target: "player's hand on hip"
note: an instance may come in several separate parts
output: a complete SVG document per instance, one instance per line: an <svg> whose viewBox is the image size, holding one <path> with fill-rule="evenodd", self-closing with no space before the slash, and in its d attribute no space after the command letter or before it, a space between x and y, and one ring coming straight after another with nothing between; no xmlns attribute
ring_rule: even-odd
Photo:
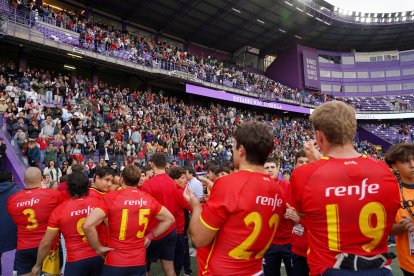
<svg viewBox="0 0 414 276"><path fill-rule="evenodd" d="M150 245L151 241L148 237L145 237L144 244L145 248L146 248Z"/></svg>
<svg viewBox="0 0 414 276"><path fill-rule="evenodd" d="M96 251L97 254L103 258L106 258L104 257L108 254L107 253L114 250L115 249L107 247L101 246L103 247L98 248Z"/></svg>

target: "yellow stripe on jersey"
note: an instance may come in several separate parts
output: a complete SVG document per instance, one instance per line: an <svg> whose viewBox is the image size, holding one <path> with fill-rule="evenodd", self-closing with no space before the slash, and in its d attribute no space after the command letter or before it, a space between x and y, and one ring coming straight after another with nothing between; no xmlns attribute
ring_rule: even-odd
<svg viewBox="0 0 414 276"><path fill-rule="evenodd" d="M216 239L217 241L217 235L214 239L213 243L207 258L206 261L206 262L203 272L202 270L202 275L206 274L208 269L210 259L212 254L215 247ZM201 216L200 217L201 219Z"/></svg>
<svg viewBox="0 0 414 276"><path fill-rule="evenodd" d="M56 228L50 227L48 225L47 229L54 230L59 230L59 228Z"/></svg>
<svg viewBox="0 0 414 276"><path fill-rule="evenodd" d="M205 227L209 229L214 231L218 231L219 229L220 228L216 228L211 226L205 222L201 215L200 216L200 220Z"/></svg>
<svg viewBox="0 0 414 276"><path fill-rule="evenodd" d="M321 160L329 160L330 157L328 156L323 156L322 155Z"/></svg>

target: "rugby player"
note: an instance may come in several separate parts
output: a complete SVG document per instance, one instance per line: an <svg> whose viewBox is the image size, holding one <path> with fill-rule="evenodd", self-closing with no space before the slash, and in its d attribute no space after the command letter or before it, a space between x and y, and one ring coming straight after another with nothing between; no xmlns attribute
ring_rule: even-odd
<svg viewBox="0 0 414 276"><path fill-rule="evenodd" d="M82 228L91 246L99 256L105 257L105 262L102 273L103 276L122 275L135 275L142 276L146 275L146 252L145 248L150 244L152 240L166 232L174 223L174 217L166 208L161 205L151 196L137 188L141 175L141 171L133 165L127 165L122 172L120 181L121 189L109 193L102 198L100 206L94 209L87 218ZM99 240L96 227L103 222L107 217L109 233L108 247L102 245ZM156 227L151 230L147 228L154 219L159 222Z"/></svg>
<svg viewBox="0 0 414 276"><path fill-rule="evenodd" d="M280 188L274 182L264 171L263 166L274 145L272 133L270 127L262 123L249 122L240 126L234 133L234 141L233 154L235 167L238 171L218 179L215 183L210 198L201 209L200 201L193 194L189 188L184 195L193 209L190 225L190 231L193 242L197 249L198 275L253 275L261 273L263 256L272 242L285 207Z"/></svg>
<svg viewBox="0 0 414 276"><path fill-rule="evenodd" d="M308 229L309 252L307 260L309 265L311 275L337 276L346 275L392 275L391 271L385 266L389 264L391 256L387 253L388 249L387 240L399 206L399 193L398 184L395 177L384 162L362 155L355 151L353 144L357 126L355 109L347 104L337 101L331 101L318 106L313 112L310 117L315 133L315 140L323 155L320 160L295 169L293 174L291 183L292 207L301 214Z"/></svg>

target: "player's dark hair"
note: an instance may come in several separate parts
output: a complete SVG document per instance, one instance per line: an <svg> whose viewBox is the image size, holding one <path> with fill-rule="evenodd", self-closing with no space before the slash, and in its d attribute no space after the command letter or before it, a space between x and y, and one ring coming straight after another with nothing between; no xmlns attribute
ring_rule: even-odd
<svg viewBox="0 0 414 276"><path fill-rule="evenodd" d="M152 170L151 166L149 165L147 165L143 167L143 172L146 173L148 171Z"/></svg>
<svg viewBox="0 0 414 276"><path fill-rule="evenodd" d="M241 145L245 148L246 154L246 160L250 163L254 165L259 165L263 166L270 153L271 153L274 147L274 143L273 136L271 129L268 125L262 123L250 121L238 127L234 133L234 137L236 141L236 149L239 149Z"/></svg>
<svg viewBox="0 0 414 276"><path fill-rule="evenodd" d="M219 175L219 174L224 172L228 174L230 174L231 171L230 170L227 166L220 166L222 167L218 167L214 172L215 175Z"/></svg>
<svg viewBox="0 0 414 276"><path fill-rule="evenodd" d="M278 165L278 162L276 158L270 157L266 159L265 163L276 163L274 164Z"/></svg>
<svg viewBox="0 0 414 276"><path fill-rule="evenodd" d="M75 164L71 165L72 170L72 174L74 172L80 173L84 172L84 166L82 164L78 163L79 164Z"/></svg>
<svg viewBox="0 0 414 276"><path fill-rule="evenodd" d="M167 163L167 158L165 153L157 152L151 157L149 161L153 163L157 168L162 169L166 167Z"/></svg>
<svg viewBox="0 0 414 276"><path fill-rule="evenodd" d="M213 161L208 161L210 162L207 162L205 166L204 165L204 169L207 171L211 171L214 172L214 171L218 165L217 162Z"/></svg>
<svg viewBox="0 0 414 276"><path fill-rule="evenodd" d="M190 174L194 177L196 177L196 173L194 169L195 168L189 167L185 167L184 169Z"/></svg>
<svg viewBox="0 0 414 276"><path fill-rule="evenodd" d="M181 176L186 174L186 170L180 167L173 167L169 169L168 174L173 180L179 179Z"/></svg>
<svg viewBox="0 0 414 276"><path fill-rule="evenodd" d="M404 143L400 143L392 146L388 150L385 155L385 162L390 166L398 161L402 162L407 161L412 158L414 158L414 144Z"/></svg>
<svg viewBox="0 0 414 276"><path fill-rule="evenodd" d="M68 191L71 198L78 198L83 197L88 195L89 191L89 180L86 174L82 172L74 172L68 175Z"/></svg>
<svg viewBox="0 0 414 276"><path fill-rule="evenodd" d="M307 157L307 156L304 150L300 150L295 156L295 165L297 161L297 160L302 157Z"/></svg>
<svg viewBox="0 0 414 276"><path fill-rule="evenodd" d="M141 170L137 167L133 165L126 165L121 174L121 178L122 178L125 185L127 186L134 187L138 186L141 176Z"/></svg>
<svg viewBox="0 0 414 276"><path fill-rule="evenodd" d="M94 178L95 180L98 175L101 179L108 175L115 176L115 170L114 170L110 167L96 167L95 174L94 173Z"/></svg>

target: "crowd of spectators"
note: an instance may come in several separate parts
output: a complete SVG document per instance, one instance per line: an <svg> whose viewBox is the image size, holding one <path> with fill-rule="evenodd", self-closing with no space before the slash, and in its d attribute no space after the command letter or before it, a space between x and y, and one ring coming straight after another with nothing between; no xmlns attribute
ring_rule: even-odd
<svg viewBox="0 0 414 276"><path fill-rule="evenodd" d="M207 106L191 105L179 97L165 97L158 94L111 87L101 82L94 85L88 80L50 71L28 67L26 71L18 70L13 62L0 63L0 111L8 130L30 165L39 166L53 181L70 172L71 164L80 162L84 164L86 173L91 176L97 166L110 166L119 172L128 163L134 163L143 169L154 152L165 152L168 156L168 161L183 166L192 166L198 171L203 171L205 163L212 160L224 165L232 160L232 133L238 124L246 120L266 121L273 126L275 138L275 149L272 155L278 159L283 172L293 170L294 156L313 135L307 118L282 116L212 103ZM357 145L361 151L379 157L380 152L371 144L364 142Z"/></svg>
<svg viewBox="0 0 414 276"><path fill-rule="evenodd" d="M190 77L225 86L255 93L265 98L276 100L280 98L292 100L302 103L317 105L327 100L327 96L316 93L310 93L303 90L290 88L263 75L247 72L234 64L218 60L212 56L197 56L188 51L170 43L157 36L144 36L118 29L113 25L97 21L92 15L86 16L85 11L80 12L67 10L54 10L51 6L45 5L39 7L30 2L11 0L11 6L22 12L29 12L37 20L79 33L79 44L83 47L100 53L114 56L118 52L127 53L128 59L139 64L174 71L179 71Z"/></svg>

